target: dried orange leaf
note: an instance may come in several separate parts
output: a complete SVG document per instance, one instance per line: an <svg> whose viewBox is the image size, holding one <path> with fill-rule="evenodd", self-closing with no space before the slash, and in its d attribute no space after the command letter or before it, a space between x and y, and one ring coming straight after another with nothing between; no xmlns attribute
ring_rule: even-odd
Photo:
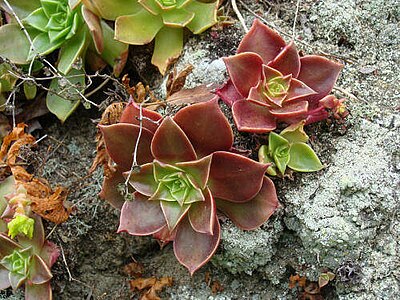
<svg viewBox="0 0 400 300"><path fill-rule="evenodd" d="M133 292L135 289L140 290L148 289L142 296L140 299L143 300L158 300L160 299L157 294L157 292L161 291L164 287L168 286L172 286L173 282L173 281L172 277L163 277L159 279L154 278L156 277L153 277L149 278L140 278L133 280L130 281L130 287Z"/></svg>
<svg viewBox="0 0 400 300"><path fill-rule="evenodd" d="M144 271L144 266L141 264L137 262L133 262L129 264L125 266L124 266L123 270L128 276L136 278L141 277Z"/></svg>
<svg viewBox="0 0 400 300"><path fill-rule="evenodd" d="M194 67L193 66L189 64L182 70L178 73L176 68L175 68L169 73L166 85L167 95L166 94L167 99L173 94L174 94L179 91L184 87L186 80L187 76L192 72Z"/></svg>

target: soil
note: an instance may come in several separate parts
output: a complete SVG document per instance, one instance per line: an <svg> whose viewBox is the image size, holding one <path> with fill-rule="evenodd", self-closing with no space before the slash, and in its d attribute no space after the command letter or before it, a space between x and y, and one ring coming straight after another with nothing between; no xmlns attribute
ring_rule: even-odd
<svg viewBox="0 0 400 300"><path fill-rule="evenodd" d="M102 113L96 109L85 110L82 106L62 125L52 116L40 120L43 129L35 132L36 137L48 136L40 142L36 155L37 174L49 180L53 186L62 185L70 189L68 199L76 209L67 222L57 226L51 223L45 223L49 238L61 247L62 254L52 269L54 277L52 284L55 299L139 299L142 292L129 290L129 277L124 271L124 267L133 262L139 262L144 266L143 277L173 277L173 286L165 288L159 295L162 299L297 299L303 295L296 288L288 289L289 277L297 273L308 276L315 281L319 270L312 270L311 265L316 262L303 253L307 247L301 234L288 225L291 212L286 206L292 205L291 198L285 194L304 185L305 180L317 180L317 175L312 176L297 174L292 181L275 180L283 208L265 225L254 234L262 238L254 248L248 239L249 251L240 257L232 256L236 235L241 239L246 239L248 234L234 228L227 219L221 225L226 232L215 258L191 277L175 258L170 244L161 249L156 241L149 237L134 237L127 234L116 234L118 223L118 211L98 198L103 176L101 169L88 176L88 170L95 156L96 122ZM346 67L337 84L355 95L345 94L352 114L344 124L322 122L307 128L313 147L326 165L330 165L336 152L335 142L359 124L358 117L383 126L389 130L397 130L398 118L388 122L386 117L395 114L399 107L396 77L392 63L398 60L398 37L393 35L400 13L398 4L378 0L372 1L319 1L305 0L300 2L296 24L301 50L307 53L329 53L331 57L346 62ZM184 53L177 66L182 66L189 62L200 65L188 79L187 87L210 82L222 83L226 75L216 62L218 74L209 76L200 64L211 65L221 57L233 54L244 32L238 23L221 31L188 37ZM264 18L279 30L291 34L297 1L247 1L238 1L239 8L249 27L255 14ZM151 47L136 47L128 67L132 81L141 80L162 96L163 89L158 89L163 80L149 62ZM343 282L338 280L322 290L323 299L369 299L352 286L343 286ZM260 140L252 135L235 132L236 144L239 148L255 150ZM20 292L2 291L0 299L19 299L23 297ZM343 272L345 266L359 270L343 256L336 266ZM380 12L387 10L386 20L379 19L377 14L368 15L374 7ZM375 41L368 32L373 32L380 37L378 49L380 54L373 49ZM349 24L354 18L361 24L359 32ZM106 98L102 92L91 99L99 103ZM376 22L388 25L382 33ZM394 292L385 298L374 295L378 299L393 299ZM253 249L269 249L261 254ZM398 150L393 155L393 160L399 157ZM399 286L398 277L393 284ZM351 284L361 284L354 279ZM225 107L224 111L229 117L229 112ZM234 19L233 11L228 11ZM109 84L110 91L115 88Z"/></svg>

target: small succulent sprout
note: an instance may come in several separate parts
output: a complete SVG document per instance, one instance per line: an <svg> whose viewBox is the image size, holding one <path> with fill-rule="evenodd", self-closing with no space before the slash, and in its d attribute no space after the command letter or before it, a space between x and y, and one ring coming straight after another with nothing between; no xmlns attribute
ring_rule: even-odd
<svg viewBox="0 0 400 300"><path fill-rule="evenodd" d="M216 98L207 102L195 104L181 109L173 118L165 117L159 125L152 124L151 144L142 144L138 158L144 161L152 159L141 166L140 171L135 173L125 172L124 176L129 176L129 184L135 190L133 200L124 202L121 211L119 232L127 232L133 235L152 235L164 242L173 241L175 256L192 274L208 261L217 249L220 239L220 226L216 213L217 209L224 213L239 227L246 230L251 230L259 227L271 216L278 206L278 202L274 185L264 174L269 164L262 164L240 155L229 152L233 144L233 133L227 120L220 109ZM133 148L129 141L136 141L137 125L120 123L101 127L108 154L119 166L131 166ZM151 131L144 127L143 132Z"/></svg>
<svg viewBox="0 0 400 300"><path fill-rule="evenodd" d="M18 239L18 243L8 237L8 236L0 232L0 290L11 287L15 290L24 284L25 286L25 299L43 300L52 299L52 294L50 284L50 280L52 276L50 269L59 255L59 250L53 243L44 240L44 234L43 225L39 216L34 216L35 224L32 239L21 237Z"/></svg>
<svg viewBox="0 0 400 300"><path fill-rule="evenodd" d="M327 106L319 101L330 93L340 72L342 65L317 55L308 55L300 57L293 41L288 44L274 31L267 26L262 24L259 20L255 20L249 32L245 35L238 48L237 54L224 59L230 78L227 82L217 93L225 103L232 107L233 117L239 131L258 133L268 133L275 129L278 123L295 124L304 119L308 123L328 118Z"/></svg>
<svg viewBox="0 0 400 300"><path fill-rule="evenodd" d="M303 129L304 121L298 124L294 124L284 129L279 135L273 132L269 133L268 142L268 146L262 145L259 150L259 161L263 163L273 163L267 170L267 173L272 176L276 176L278 173L282 176L284 175L287 167L298 172L312 172L321 170L323 167L319 159L311 147L306 144L308 137Z"/></svg>
<svg viewBox="0 0 400 300"><path fill-rule="evenodd" d="M8 235L12 238L13 238L19 234L23 234L29 238L33 238L34 224L34 219L30 218L25 215L17 215L7 224L8 230Z"/></svg>
<svg viewBox="0 0 400 300"><path fill-rule="evenodd" d="M125 43L136 45L140 45L149 44L154 38L155 42L152 63L157 66L161 74L165 74L169 64L179 57L183 47L183 30L185 27L196 34L201 33L213 25L217 22L217 17L218 1L178 0L118 0L114 1L104 0L95 1L83 0L84 4L88 7L95 13L106 19L115 20L115 38Z"/></svg>

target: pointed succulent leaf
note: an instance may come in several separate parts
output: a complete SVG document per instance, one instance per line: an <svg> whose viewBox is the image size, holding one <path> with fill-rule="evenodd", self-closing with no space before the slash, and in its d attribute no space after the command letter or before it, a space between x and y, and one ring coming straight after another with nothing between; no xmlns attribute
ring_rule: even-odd
<svg viewBox="0 0 400 300"><path fill-rule="evenodd" d="M303 121L296 124L292 124L284 129L280 134L280 136L286 139L290 144L297 143L306 143L309 139L308 135L304 132L304 121Z"/></svg>
<svg viewBox="0 0 400 300"><path fill-rule="evenodd" d="M0 259L4 258L6 256L10 255L13 251L17 249L21 249L21 246L19 245L11 239L6 235L4 233L0 233Z"/></svg>
<svg viewBox="0 0 400 300"><path fill-rule="evenodd" d="M6 24L1 26L0 27L0 56L7 58L12 62L18 64L25 64L29 63L28 56L30 50L30 46L29 42L27 38L21 29L18 24Z"/></svg>
<svg viewBox="0 0 400 300"><path fill-rule="evenodd" d="M9 280L9 270L6 269L0 265L0 291L9 288L11 284Z"/></svg>
<svg viewBox="0 0 400 300"><path fill-rule="evenodd" d="M117 165L116 171L109 175L104 177L103 183L102 185L102 189L99 195L100 198L105 200L111 204L114 208L121 209L125 200L118 187L124 184L125 180L124 176L122 174L123 170Z"/></svg>
<svg viewBox="0 0 400 300"><path fill-rule="evenodd" d="M213 233L214 224L216 217L216 211L215 202L209 189L207 187L204 191L204 195L205 201L197 202L192 204L189 210L188 216L191 225L194 230L200 233L204 233L212 235Z"/></svg>
<svg viewBox="0 0 400 300"><path fill-rule="evenodd" d="M309 105L307 101L302 101L298 102L288 103L287 104L280 108L271 108L269 111L271 115L278 119L282 119L283 120L288 119L287 122L289 123L293 123L293 121L298 122L298 119L304 119L307 113L307 110Z"/></svg>
<svg viewBox="0 0 400 300"><path fill-rule="evenodd" d="M52 277L51 271L50 270L47 264L38 255L34 254L32 257L31 264L30 262L29 280L34 284L42 284L49 281Z"/></svg>
<svg viewBox="0 0 400 300"><path fill-rule="evenodd" d="M174 27L184 27L194 18L195 14L192 12L190 12L183 8L174 8L176 9L163 11L162 16L163 21L164 25Z"/></svg>
<svg viewBox="0 0 400 300"><path fill-rule="evenodd" d="M11 286L14 290L21 286L26 279L29 275L32 266L31 261L31 248L20 250L22 249L16 249L10 254L4 257L0 261L0 265L6 268L9 272L9 281Z"/></svg>
<svg viewBox="0 0 400 300"><path fill-rule="evenodd" d="M275 69L279 71L284 75L288 75L290 74L295 78L297 77L300 71L300 57L293 41L291 41L272 61L268 63L268 66Z"/></svg>
<svg viewBox="0 0 400 300"><path fill-rule="evenodd" d="M261 79L261 75L263 62L262 58L258 54L249 52L245 52L236 55L225 58L224 59L225 64L231 80L237 90L243 97L247 97L251 88L257 85L258 81Z"/></svg>
<svg viewBox="0 0 400 300"><path fill-rule="evenodd" d="M290 82L290 85L288 90L287 93L286 99L286 103L291 102L297 100L297 101L301 98L307 97L311 95L316 95L317 93L312 89L302 82L294 78L292 78Z"/></svg>
<svg viewBox="0 0 400 300"><path fill-rule="evenodd" d="M60 254L60 250L57 245L50 241L46 240L41 250L39 255L50 269L54 264L58 258Z"/></svg>
<svg viewBox="0 0 400 300"><path fill-rule="evenodd" d="M32 0L28 1L24 0L8 0L8 2L11 6L16 14L20 19L24 19L25 18L30 14L41 6L40 0ZM1 8L8 12L11 16L11 11L10 11L8 6L2 1L0 1L0 4Z"/></svg>
<svg viewBox="0 0 400 300"><path fill-rule="evenodd" d="M263 177L268 165L262 164L240 155L227 152L217 151L213 155L208 186L214 197L234 202L242 203L247 201L254 197L259 191L262 185Z"/></svg>
<svg viewBox="0 0 400 300"><path fill-rule="evenodd" d="M176 232L176 228L172 231L169 230L167 225L165 225L165 226L155 233L152 236L160 241L161 241L162 245L160 246L162 246L167 243L173 241L175 238Z"/></svg>
<svg viewBox="0 0 400 300"><path fill-rule="evenodd" d="M274 116L270 114L268 109L265 108L265 106L260 105L252 101L244 100L236 101L232 107L234 121L239 131L257 133L266 133L271 131L276 128L276 120Z"/></svg>
<svg viewBox="0 0 400 300"><path fill-rule="evenodd" d="M168 227L168 228L171 232L185 216L191 206L190 204L183 204L182 206L178 203L177 202L165 201L161 201L160 204L166 220Z"/></svg>
<svg viewBox="0 0 400 300"><path fill-rule="evenodd" d="M46 55L52 52L63 44L64 40L62 40L62 39L51 42L49 36L47 32L43 32L35 36L32 41L34 48L35 49L31 48L28 55L28 59L30 60L34 58L37 54L44 55Z"/></svg>
<svg viewBox="0 0 400 300"><path fill-rule="evenodd" d="M157 66L161 74L164 75L168 68L170 64L176 60L180 55L182 51L183 47L183 28L174 28L164 26L166 27L161 28L155 37L155 42L153 54L151 61L153 65Z"/></svg>
<svg viewBox="0 0 400 300"><path fill-rule="evenodd" d="M163 163L159 161L155 160L154 159L153 165L153 169L154 177L157 182L170 175L178 172L183 173L183 169L180 168L175 165L175 166Z"/></svg>
<svg viewBox="0 0 400 300"><path fill-rule="evenodd" d="M149 164L142 165L139 172L138 173L134 172L130 175L129 182L134 189L140 193L144 195L149 197L155 193L157 189L158 185L158 184L155 180L155 178L153 172L153 163L147 163ZM125 175L127 176L130 172L126 172Z"/></svg>
<svg viewBox="0 0 400 300"><path fill-rule="evenodd" d="M162 20L160 16L155 16L150 13L147 10L143 9L132 15L126 15L124 13L116 19L115 28L115 38L120 41L126 43L136 45L143 45L151 42L159 31L163 26ZM133 27L136 30L132 30Z"/></svg>
<svg viewBox="0 0 400 300"><path fill-rule="evenodd" d="M25 299L28 300L43 300L52 299L52 292L50 284L50 282L45 282L47 283L39 284L34 284L26 283L25 286Z"/></svg>
<svg viewBox="0 0 400 300"><path fill-rule="evenodd" d="M27 279L27 275L21 275L17 273L10 272L9 275L9 281L11 285L11 288L14 290L18 289L25 281Z"/></svg>
<svg viewBox="0 0 400 300"><path fill-rule="evenodd" d="M159 126L157 122L162 119L162 116L158 113L139 106L140 105L136 104L132 98L129 98L129 103L122 113L120 120L120 123L128 123L136 125L140 125L139 117L141 113L143 118L142 122L142 126L150 131L154 133ZM140 110L142 111L140 114Z"/></svg>
<svg viewBox="0 0 400 300"><path fill-rule="evenodd" d="M34 219L34 225L33 236L32 238L22 235L19 236L18 239L19 244L24 248L31 248L33 249L33 253L38 254L40 253L43 247L45 239L45 235L44 230L42 219L41 217L35 214L34 214L30 217Z"/></svg>
<svg viewBox="0 0 400 300"><path fill-rule="evenodd" d="M273 60L281 51L286 45L285 41L279 36L279 34L267 26L263 24L256 18L252 26L249 31L244 37L241 42L237 50L237 53L247 52L251 52L256 53L261 56L265 64Z"/></svg>
<svg viewBox="0 0 400 300"><path fill-rule="evenodd" d="M8 204L5 198L6 195L10 194L15 191L15 181L14 176L10 176L1 182L0 187L0 217L1 215L7 206Z"/></svg>
<svg viewBox="0 0 400 300"><path fill-rule="evenodd" d="M100 53L104 50L104 43L102 29L102 25L100 17L95 14L84 6L82 6L82 10L81 8L83 18L88 27L90 32L97 52Z"/></svg>
<svg viewBox="0 0 400 300"><path fill-rule="evenodd" d="M188 175L189 179L191 179L194 186L198 188L203 189L205 188L208 181L211 164L212 154L201 159L194 161L178 163L177 162L176 166L183 170Z"/></svg>
<svg viewBox="0 0 400 300"><path fill-rule="evenodd" d="M63 123L67 119L80 104L80 96L75 89L84 90L85 84L85 75L83 70L72 69L67 75L72 76L69 80L73 86L66 85L61 79L56 78L51 81L49 89L59 93L59 95L49 92L46 98L46 104L49 111L56 115L59 120Z"/></svg>
<svg viewBox="0 0 400 300"><path fill-rule="evenodd" d="M318 94L311 97L310 102L316 101L324 97L330 93L338 77L339 73L343 67L343 65L332 61L328 59L321 56L313 55L309 55L301 58L301 68L300 73L297 79L301 81L318 93Z"/></svg>
<svg viewBox="0 0 400 300"><path fill-rule="evenodd" d="M147 197L144 196L136 192L134 195L134 200L125 202L121 210L120 221L118 232L126 232L132 235L138 235L140 236L152 234L158 231L166 225L163 213L160 206L160 203L156 201L148 201Z"/></svg>
<svg viewBox="0 0 400 300"><path fill-rule="evenodd" d="M133 160L133 155L137 140L140 130L139 126L123 123L106 126L99 126L105 141L107 151L113 161L119 165L123 171L130 170ZM137 161L139 165L150 162L153 160L150 150L150 146L153 135L149 130L142 128L142 130L138 146L137 157Z"/></svg>
<svg viewBox="0 0 400 300"><path fill-rule="evenodd" d="M321 170L323 167L318 157L310 146L304 143L295 143L291 145L290 152L290 159L287 165L292 169L299 172L312 172Z"/></svg>
<svg viewBox="0 0 400 300"><path fill-rule="evenodd" d="M267 168L266 172L270 175L272 176L276 176L277 174L274 161L269 154L269 151L268 146L264 145L262 145L259 149L258 154L259 162L265 164L272 164Z"/></svg>
<svg viewBox="0 0 400 300"><path fill-rule="evenodd" d="M47 24L49 21L49 19L45 13L43 7L41 7L35 10L24 19L24 22L28 23L29 25L38 30L44 32L46 32L46 28Z"/></svg>
<svg viewBox="0 0 400 300"><path fill-rule="evenodd" d="M278 200L274 184L268 177L264 176L262 187L257 195L249 201L244 203L234 203L220 199L216 199L217 208L225 214L240 228L244 230L252 230L257 228L267 221L279 206Z"/></svg>
<svg viewBox="0 0 400 300"><path fill-rule="evenodd" d="M172 118L166 117L161 124L155 133L151 145L151 150L154 157L156 159L166 163L172 163L196 160L196 154L194 149L188 138L185 134L183 130L178 126Z"/></svg>
<svg viewBox="0 0 400 300"><path fill-rule="evenodd" d="M216 90L216 95L218 95L224 103L231 107L235 102L240 100L244 100L244 98L237 90L230 79L228 79L228 81L220 88Z"/></svg>
<svg viewBox="0 0 400 300"><path fill-rule="evenodd" d="M59 71L64 74L68 74L71 70L73 68L73 64L77 61L79 57L84 57L84 53L87 45L86 40L86 30L80 30L79 33L75 34L72 38L66 41L62 46L61 50L60 50L58 66L57 66Z"/></svg>
<svg viewBox="0 0 400 300"><path fill-rule="evenodd" d="M155 0L140 0L137 2L141 5L148 11L154 15L157 15L161 13L162 12L162 8L161 7Z"/></svg>
<svg viewBox="0 0 400 300"><path fill-rule="evenodd" d="M176 235L174 241L174 252L179 262L187 268L191 275L206 263L214 254L220 242L220 226L217 217L214 222L213 235L198 232L193 229L187 217L181 221L181 222L177 229Z"/></svg>
<svg viewBox="0 0 400 300"><path fill-rule="evenodd" d="M192 105L180 110L174 117L174 121L180 126L191 142L198 156L203 157L220 150L229 150L233 144L233 133L228 121L220 109L216 98L209 101Z"/></svg>
<svg viewBox="0 0 400 300"><path fill-rule="evenodd" d="M290 145L288 141L284 138L277 134L273 132L272 131L269 135L269 142L268 146L270 154L274 161L281 174L284 174L286 169L287 163L289 162L290 156Z"/></svg>
<svg viewBox="0 0 400 300"><path fill-rule="evenodd" d="M138 2L137 0L82 0L85 6L98 15L107 20L114 20L118 17L124 15L129 15L134 14L143 8Z"/></svg>
<svg viewBox="0 0 400 300"><path fill-rule="evenodd" d="M183 7L187 10L194 13L195 15L191 21L186 27L190 30L195 34L199 34L212 26L217 23L217 17L218 1L213 1L210 3L205 3L198 1L191 1Z"/></svg>

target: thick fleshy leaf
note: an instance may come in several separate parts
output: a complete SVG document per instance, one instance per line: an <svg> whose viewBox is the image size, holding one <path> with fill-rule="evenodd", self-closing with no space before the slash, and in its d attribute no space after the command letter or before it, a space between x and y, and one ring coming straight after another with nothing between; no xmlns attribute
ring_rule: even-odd
<svg viewBox="0 0 400 300"><path fill-rule="evenodd" d="M82 6L82 15L84 20L88 27L90 32L96 49L98 53L102 52L104 48L104 43L102 31L102 26L100 17L95 14L84 6Z"/></svg>
<svg viewBox="0 0 400 300"><path fill-rule="evenodd" d="M291 41L274 59L274 60L268 63L268 66L275 69L279 71L284 75L288 75L291 74L293 78L297 77L300 71L300 57L293 41Z"/></svg>
<svg viewBox="0 0 400 300"><path fill-rule="evenodd" d="M301 68L300 73L297 79L301 81L318 93L317 95L309 96L311 97L307 100L312 104L311 108L315 108L313 106L319 104L314 102L324 97L330 93L337 79L340 72L343 67L343 65L330 60L321 56L313 55L308 55L310 56L305 56L300 59L301 63Z"/></svg>
<svg viewBox="0 0 400 300"><path fill-rule="evenodd" d="M127 171L131 168L133 160L133 155L137 140L140 130L139 126L123 123L106 126L99 126L105 141L107 151L113 161L119 165L123 171ZM139 165L150 162L153 160L150 150L151 141L153 137L153 133L143 127L142 130L138 146L137 157L137 161Z"/></svg>
<svg viewBox="0 0 400 300"><path fill-rule="evenodd" d="M5 234L4 233L0 233L0 259L1 259L6 256L11 254L14 250L19 249L21 249L21 246L19 245L11 239Z"/></svg>
<svg viewBox="0 0 400 300"><path fill-rule="evenodd" d="M63 44L65 40L61 39L56 41L50 42L49 36L48 33L40 33L34 37L32 43L33 41L34 48L35 49L31 48L28 55L28 59L30 60L34 58L37 54L38 53L41 55L46 55L52 52L58 48Z"/></svg>
<svg viewBox="0 0 400 300"><path fill-rule="evenodd" d="M204 157L216 151L228 150L232 147L233 141L233 133L228 121L220 109L216 98L212 99L212 100L202 103L195 104L182 109L174 116L174 120L186 134L199 157Z"/></svg>
<svg viewBox="0 0 400 300"><path fill-rule="evenodd" d="M208 185L213 196L217 198L240 203L245 202L254 197L259 191L262 185L263 177L268 165L262 164L240 155L222 151L213 153L209 182Z"/></svg>
<svg viewBox="0 0 400 300"><path fill-rule="evenodd" d="M279 34L267 26L263 24L256 18L252 26L249 31L244 37L241 42L237 50L237 53L248 52L252 52L256 53L261 56L265 64L271 61L280 53L282 48L286 46L285 41L281 38Z"/></svg>
<svg viewBox="0 0 400 300"><path fill-rule="evenodd" d="M37 9L41 7L41 5L40 0L32 0L28 1L24 0L8 0L8 2L11 6L16 14L20 19L24 19L25 18L30 14ZM8 7L3 1L0 1L1 8L8 12L11 16L11 12Z"/></svg>
<svg viewBox="0 0 400 300"><path fill-rule="evenodd" d="M172 10L167 10L162 13L162 16L163 22L166 26L177 27L184 27L195 17L194 13L190 12L183 8L179 9L180 8L176 8Z"/></svg>
<svg viewBox="0 0 400 300"><path fill-rule="evenodd" d="M129 45L118 41L114 39L114 30L105 22L101 20L102 34L103 38L104 48L100 56L113 68L113 73L115 76L119 76L123 69L126 63L128 55L128 49Z"/></svg>
<svg viewBox="0 0 400 300"><path fill-rule="evenodd" d="M277 167L281 173L282 174L284 174L286 169L287 164L290 158L290 145L288 141L284 138L277 134L273 132L269 133L268 141L269 155L272 157Z"/></svg>
<svg viewBox="0 0 400 300"><path fill-rule="evenodd" d="M247 97L251 88L257 85L257 84L261 78L263 61L261 57L257 53L245 52L232 56L224 58L224 61L231 80L233 84L237 90L243 97Z"/></svg>
<svg viewBox="0 0 400 300"><path fill-rule="evenodd" d="M37 255L33 255L32 258L30 267L29 278L32 283L37 284L42 284L49 281L52 277L51 271L50 270L46 263Z"/></svg>
<svg viewBox="0 0 400 300"><path fill-rule="evenodd" d="M155 133L151 145L151 151L155 159L159 160L166 163L172 163L196 160L196 154L194 149L188 138L184 132L175 122L172 118L166 117L161 124Z"/></svg>
<svg viewBox="0 0 400 300"><path fill-rule="evenodd" d="M159 240L161 243L161 248L166 244L174 240L176 233L176 228L172 231L169 230L167 225L165 225L165 226L155 233L153 235L154 238Z"/></svg>
<svg viewBox="0 0 400 300"><path fill-rule="evenodd" d="M274 159L270 156L268 147L265 145L261 145L261 146L259 149L258 154L259 162L262 163L267 164L271 164L267 169L266 171L268 175L275 176L277 175Z"/></svg>
<svg viewBox="0 0 400 300"><path fill-rule="evenodd" d="M101 192L99 193L99 197L107 201L114 207L118 209L121 209L125 200L123 196L120 192L118 188L119 185L124 183L125 179L122 172L127 170L123 170L117 165L116 171L109 175L104 177L102 188Z"/></svg>
<svg viewBox="0 0 400 300"><path fill-rule="evenodd" d="M163 213L160 206L160 203L156 201L148 201L147 197L144 196L136 192L134 195L134 200L125 202L121 210L120 221L118 232L126 232L132 235L140 235L138 236L149 235L155 233L165 226L166 224Z"/></svg>
<svg viewBox="0 0 400 300"><path fill-rule="evenodd" d="M292 78L290 82L290 84L289 88L287 92L287 96L285 100L285 104L286 103L294 101L298 101L306 97L307 97L308 100L308 96L317 94L315 91L302 82L296 79Z"/></svg>
<svg viewBox="0 0 400 300"><path fill-rule="evenodd" d="M1 266L0 267L0 291L5 289L9 287L11 285L9 281L9 271Z"/></svg>
<svg viewBox="0 0 400 300"><path fill-rule="evenodd" d="M310 146L304 143L295 143L291 145L290 152L290 159L287 165L292 169L299 172L312 172L322 170L323 166L318 157Z"/></svg>
<svg viewBox="0 0 400 300"><path fill-rule="evenodd" d="M183 28L163 27L157 34L155 38L155 43L151 63L158 67L160 74L164 75L168 68L170 64L174 62L180 55L182 51L183 47Z"/></svg>
<svg viewBox="0 0 400 300"><path fill-rule="evenodd" d="M147 10L151 13L155 15L157 15L162 12L162 8L161 7L155 0L139 0L138 2Z"/></svg>
<svg viewBox="0 0 400 300"><path fill-rule="evenodd" d="M257 228L267 221L279 206L279 204L274 183L268 177L264 176L263 183L261 190L254 198L247 202L243 203L234 203L216 198L217 209L220 210L230 218L235 224L235 225L244 230L252 230Z"/></svg>
<svg viewBox="0 0 400 300"><path fill-rule="evenodd" d="M211 194L210 189L206 188L203 193L204 193L205 201L193 203L190 208L188 214L189 220L191 225L194 230L200 233L213 234L214 223L216 218L216 211L215 202Z"/></svg>
<svg viewBox="0 0 400 300"><path fill-rule="evenodd" d="M189 203L189 205L185 204L181 206L179 203L175 202L167 201L163 201L159 202L153 201L156 203L160 203L163 212L168 226L168 228L171 232L185 216L191 206Z"/></svg>
<svg viewBox="0 0 400 300"><path fill-rule="evenodd" d="M257 133L266 133L271 131L276 128L276 121L275 117L270 114L268 108L264 106L258 104L252 101L246 100L241 100L234 103L232 107L233 117L236 125L239 131Z"/></svg>
<svg viewBox="0 0 400 300"><path fill-rule="evenodd" d="M228 79L228 81L220 88L216 90L216 94L220 97L222 101L231 107L232 106L234 102L245 99L237 90L230 79Z"/></svg>
<svg viewBox="0 0 400 300"><path fill-rule="evenodd" d="M132 15L124 15L119 16L116 20L115 27L115 38L120 41L125 43L137 45L143 45L151 42L159 31L163 26L162 20L160 16L155 16L144 9Z"/></svg>
<svg viewBox="0 0 400 300"><path fill-rule="evenodd" d="M49 20L45 13L43 8L41 7L35 10L24 19L24 22L28 24L39 31L46 32L46 27L49 21Z"/></svg>
<svg viewBox="0 0 400 300"><path fill-rule="evenodd" d="M32 284L26 283L25 286L25 300L51 300L52 298L52 292L50 284L50 281L39 285L37 284Z"/></svg>
<svg viewBox="0 0 400 300"><path fill-rule="evenodd" d="M45 262L47 266L49 266L50 269L52 267L58 258L60 254L60 250L58 246L52 242L47 240L46 240L42 249L39 255Z"/></svg>
<svg viewBox="0 0 400 300"><path fill-rule="evenodd" d="M12 193L15 189L15 181L14 176L9 176L4 180L0 182L0 217L8 204L6 200L5 201L5 196Z"/></svg>
<svg viewBox="0 0 400 300"><path fill-rule="evenodd" d="M59 93L62 97L56 94L49 92L47 93L46 102L47 107L49 111L56 115L59 120L63 122L73 113L80 103L80 96L77 92L76 89L83 91L85 86L85 77L84 70L71 69L71 71L67 74L73 76L68 79L74 87L60 83L60 79L56 78L51 81L49 89Z"/></svg>
<svg viewBox="0 0 400 300"><path fill-rule="evenodd" d="M218 1L212 1L212 3L205 3L198 1L191 1L183 7L187 10L196 14L189 24L185 26L195 34L199 34L212 26L217 23L217 17Z"/></svg>
<svg viewBox="0 0 400 300"><path fill-rule="evenodd" d="M17 273L11 272L9 272L9 281L13 290L15 290L21 286L24 282L26 279L26 275L24 276Z"/></svg>
<svg viewBox="0 0 400 300"><path fill-rule="evenodd" d="M29 61L28 56L30 49L30 45L28 40L24 33L21 29L18 24L8 24L0 26L0 56L7 58L12 62L18 64L27 64Z"/></svg>
<svg viewBox="0 0 400 300"><path fill-rule="evenodd" d="M143 7L135 0L82 0L85 6L95 13L105 19L110 20L114 20L118 17L124 15L129 15L134 14L140 10L143 10Z"/></svg>
<svg viewBox="0 0 400 300"><path fill-rule="evenodd" d="M218 219L215 218L213 231L213 235L198 232L194 230L190 224L189 220L185 218L178 227L174 241L174 252L179 262L187 268L191 275L206 263L208 262L215 252L220 242L220 227Z"/></svg>
<svg viewBox="0 0 400 300"><path fill-rule="evenodd" d="M290 144L296 143L298 142L303 143L307 142L309 138L307 134L304 131L304 125L305 121L294 124L293 124L285 128L280 134L280 136L281 136L287 140Z"/></svg>
<svg viewBox="0 0 400 300"><path fill-rule="evenodd" d="M43 247L45 239L45 234L42 219L41 217L35 214L34 214L30 217L34 219L34 225L33 238L31 239L28 237L24 235L20 235L18 238L19 243L23 248L27 248L32 247L35 254L39 254L41 251Z"/></svg>
<svg viewBox="0 0 400 300"><path fill-rule="evenodd" d="M289 103L280 108L271 108L270 111L271 114L278 119L287 120L289 124L290 123L298 122L299 121L295 118L298 117L300 118L303 117L305 118L307 112L308 106L308 102L306 101L300 101L302 102L297 102ZM294 120L291 122L289 121Z"/></svg>
<svg viewBox="0 0 400 300"><path fill-rule="evenodd" d="M84 52L87 46L86 41L86 30L81 30L71 38L64 43L60 51L59 57L59 61L57 66L58 70L64 74L67 74L72 69L73 65L79 57L84 57Z"/></svg>
<svg viewBox="0 0 400 300"><path fill-rule="evenodd" d="M134 189L140 193L144 195L149 197L155 193L157 189L158 185L158 184L155 180L153 172L153 163L147 163L149 164L142 165L139 172L133 172L130 177L129 182ZM130 172L128 172L124 174L126 175Z"/></svg>
<svg viewBox="0 0 400 300"><path fill-rule="evenodd" d="M205 188L208 181L211 163L212 156L210 155L199 160L187 162L179 163L176 164L176 166L183 170L188 175L190 179L193 179L193 184L198 188L203 189Z"/></svg>
<svg viewBox="0 0 400 300"><path fill-rule="evenodd" d="M120 123L128 123L136 125L140 125L140 120L139 122L140 114L140 106L134 102L134 101L130 96L129 103L122 113L120 120ZM142 121L143 127L154 133L159 125L155 122L159 122L162 117L158 112L152 111L142 107L142 117L146 117Z"/></svg>

